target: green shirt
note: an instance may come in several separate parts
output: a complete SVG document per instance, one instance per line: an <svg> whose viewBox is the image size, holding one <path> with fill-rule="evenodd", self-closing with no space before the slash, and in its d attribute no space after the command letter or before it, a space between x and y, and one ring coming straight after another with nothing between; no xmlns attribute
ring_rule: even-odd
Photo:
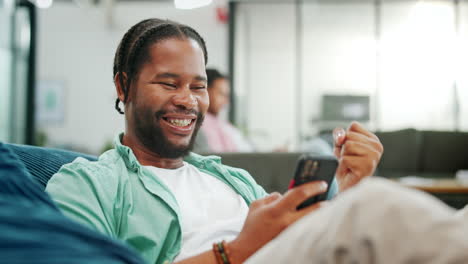
<svg viewBox="0 0 468 264"><path fill-rule="evenodd" d="M121 135L114 139L115 148L102 154L97 162L91 162L82 158L78 158L72 163L65 165L52 177L47 186L46 190L52 197L60 208L66 215L113 237L124 241L139 251L148 263L171 263L181 249L182 233L180 223L180 210L175 198L166 185L155 175L139 163L130 148L121 144ZM248 204L267 195L263 188L256 183L249 173L244 170L222 165L220 157L210 156L205 157L192 153L185 157L185 161L193 165L202 171L219 179L235 190Z"/></svg>

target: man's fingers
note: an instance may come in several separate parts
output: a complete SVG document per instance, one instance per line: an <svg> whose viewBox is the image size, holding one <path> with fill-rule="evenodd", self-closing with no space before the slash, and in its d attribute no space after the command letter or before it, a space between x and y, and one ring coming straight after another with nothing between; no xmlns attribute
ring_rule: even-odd
<svg viewBox="0 0 468 264"><path fill-rule="evenodd" d="M328 187L326 183L322 181L316 181L308 183L293 188L287 191L283 197L278 203L279 210L289 210L293 211L303 202L309 198L320 194L326 192Z"/></svg>
<svg viewBox="0 0 468 264"><path fill-rule="evenodd" d="M376 135L375 135L369 131L361 124L359 122L353 121L348 128L347 132L355 132L366 135L367 136L371 138L378 139Z"/></svg>
<svg viewBox="0 0 468 264"><path fill-rule="evenodd" d="M342 128L335 128L333 132L334 144L334 155L338 158L340 158L341 154L341 148L344 143L345 143L346 139L346 131Z"/></svg>
<svg viewBox="0 0 468 264"><path fill-rule="evenodd" d="M369 157L359 156L345 156L341 158L340 162L340 166L343 166L351 171L353 175L358 176L356 177L361 178L372 175L376 167L377 159L373 159L369 160ZM342 176L346 174L339 174L337 173L338 176Z"/></svg>
<svg viewBox="0 0 468 264"><path fill-rule="evenodd" d="M344 142L346 138L346 132L343 128L337 127L339 128L335 128L333 132L334 144L335 147L340 147Z"/></svg>
<svg viewBox="0 0 468 264"><path fill-rule="evenodd" d="M344 176L349 172L349 168L345 166L347 165L340 161L338 167L336 171L336 177L339 177L337 178Z"/></svg>
<svg viewBox="0 0 468 264"><path fill-rule="evenodd" d="M366 142L365 143L356 141L353 141L347 140L345 144L342 146L341 153L341 157L348 155L355 156L376 156L376 157L380 156L380 152L377 148L379 146L375 146Z"/></svg>
<svg viewBox="0 0 468 264"><path fill-rule="evenodd" d="M366 135L361 133L355 132L349 131L351 132L347 132L346 138L346 142L351 141L355 141L360 142L371 145L372 147L378 151L383 152L383 147L379 139L374 135L374 137L370 137Z"/></svg>

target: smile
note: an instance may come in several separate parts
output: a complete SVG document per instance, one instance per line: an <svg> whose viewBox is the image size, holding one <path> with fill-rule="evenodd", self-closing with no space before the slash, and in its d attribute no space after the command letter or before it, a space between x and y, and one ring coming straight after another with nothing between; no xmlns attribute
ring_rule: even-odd
<svg viewBox="0 0 468 264"><path fill-rule="evenodd" d="M171 132L182 136L190 135L192 132L197 119L196 115L192 116L193 115L173 115L169 114L162 117L162 121Z"/></svg>
<svg viewBox="0 0 468 264"><path fill-rule="evenodd" d="M185 127L191 124L194 120L195 119L184 119L166 118L162 118L166 121L175 126L181 127Z"/></svg>

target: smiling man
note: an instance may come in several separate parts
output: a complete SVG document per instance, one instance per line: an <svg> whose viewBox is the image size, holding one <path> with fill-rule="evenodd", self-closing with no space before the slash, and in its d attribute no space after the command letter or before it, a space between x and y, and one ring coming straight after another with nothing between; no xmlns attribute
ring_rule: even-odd
<svg viewBox="0 0 468 264"><path fill-rule="evenodd" d="M126 131L115 138L115 148L101 155L97 162L78 159L62 168L48 183L47 190L65 214L110 236L122 240L140 252L149 263L166 263L177 261L184 263L242 263L294 222L318 208L320 204L296 211L297 206L309 197L325 192L328 186L322 182L312 182L295 188L282 195L275 193L268 195L245 170L222 165L218 157L204 157L190 152L196 134L201 125L209 104L206 73L207 51L204 41L196 31L185 25L166 20L148 19L136 24L124 35L115 55L113 75L117 93L116 110L125 115ZM340 161L336 176L340 191L346 190L373 173L382 153L383 149L377 137L354 122L347 131L337 129L335 154ZM120 107L121 101L125 107L123 112Z"/></svg>

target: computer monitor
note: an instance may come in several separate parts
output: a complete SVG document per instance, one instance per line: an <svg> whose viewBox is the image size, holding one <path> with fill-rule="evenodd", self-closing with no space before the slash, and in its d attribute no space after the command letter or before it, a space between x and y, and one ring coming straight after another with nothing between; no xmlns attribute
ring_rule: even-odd
<svg viewBox="0 0 468 264"><path fill-rule="evenodd" d="M370 100L369 96L343 95L323 95L322 99L321 116L321 121L351 121L355 120L357 121L364 122L369 121L370 117Z"/></svg>

